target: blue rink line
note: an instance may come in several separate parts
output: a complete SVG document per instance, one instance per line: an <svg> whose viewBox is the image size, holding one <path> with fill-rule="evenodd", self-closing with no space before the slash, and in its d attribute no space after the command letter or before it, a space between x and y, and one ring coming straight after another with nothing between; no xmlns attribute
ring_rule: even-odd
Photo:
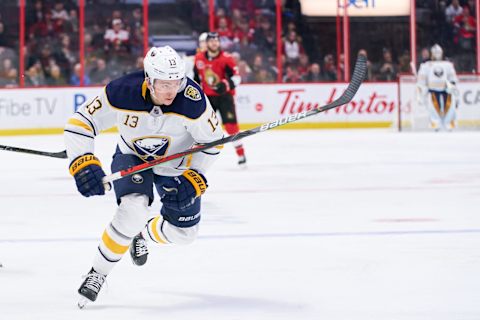
<svg viewBox="0 0 480 320"><path fill-rule="evenodd" d="M280 238L297 238L320 237L350 237L363 236L395 236L418 235L434 235L457 234L480 234L480 229L459 229L457 230L427 230L393 231L377 231L355 232L331 232L309 233L284 233L262 234L251 234L229 235L215 235L199 236L197 240L238 239L257 239ZM0 239L0 243L41 243L64 242L84 242L99 241L100 238L39 238L35 239Z"/></svg>

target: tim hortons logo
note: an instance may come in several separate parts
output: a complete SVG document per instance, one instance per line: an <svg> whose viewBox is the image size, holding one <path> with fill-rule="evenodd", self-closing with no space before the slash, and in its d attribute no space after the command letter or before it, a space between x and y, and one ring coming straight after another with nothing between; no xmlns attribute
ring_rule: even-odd
<svg viewBox="0 0 480 320"><path fill-rule="evenodd" d="M395 111L396 105L395 101L390 101L388 96L380 94L374 90L365 100L365 96L356 97L348 104L326 111L324 113L343 114L380 114L391 113ZM321 102L312 102L306 101L303 94L306 89L287 89L287 90L278 90L279 95L284 95L283 101L280 112L282 114L294 114L311 110L322 106ZM333 88L330 93L328 99L324 104L328 104L334 101L339 95L336 88Z"/></svg>

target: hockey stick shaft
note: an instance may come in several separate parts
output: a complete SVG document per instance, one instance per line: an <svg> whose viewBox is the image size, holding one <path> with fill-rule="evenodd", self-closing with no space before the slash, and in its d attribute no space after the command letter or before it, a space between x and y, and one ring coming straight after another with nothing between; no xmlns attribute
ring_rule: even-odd
<svg viewBox="0 0 480 320"><path fill-rule="evenodd" d="M0 145L0 150L1 150L24 153L37 155L50 157L57 158L66 159L67 155L66 150L58 152L51 152L28 149L10 146Z"/></svg>
<svg viewBox="0 0 480 320"><path fill-rule="evenodd" d="M324 106L311 110L294 114L272 122L266 123L261 126L248 130L208 143L195 146L190 149L141 164L108 175L103 178L104 185L123 177L147 170L157 165L214 147L242 139L246 137L300 120L311 116L343 105L351 101L358 90L365 77L367 69L366 60L365 56L359 54L354 70L351 81L342 95L334 101Z"/></svg>

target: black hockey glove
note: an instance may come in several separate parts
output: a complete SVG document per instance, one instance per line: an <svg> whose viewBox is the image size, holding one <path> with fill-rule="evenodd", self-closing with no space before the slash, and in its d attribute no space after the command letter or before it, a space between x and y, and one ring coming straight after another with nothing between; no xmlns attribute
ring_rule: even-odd
<svg viewBox="0 0 480 320"><path fill-rule="evenodd" d="M221 95L226 93L226 92L230 91L230 86L229 82L225 79L224 79L216 85L215 90L217 93Z"/></svg>
<svg viewBox="0 0 480 320"><path fill-rule="evenodd" d="M162 187L163 191L161 195L161 201L165 207L173 210L180 211L187 209L194 204L195 199L204 193L208 187L206 177L194 170L186 170L181 176L173 177Z"/></svg>
<svg viewBox="0 0 480 320"><path fill-rule="evenodd" d="M105 173L101 167L100 161L92 154L86 154L76 158L70 165L70 173L75 179L78 191L85 197L89 197L95 195L105 195L105 189L101 179L105 176Z"/></svg>

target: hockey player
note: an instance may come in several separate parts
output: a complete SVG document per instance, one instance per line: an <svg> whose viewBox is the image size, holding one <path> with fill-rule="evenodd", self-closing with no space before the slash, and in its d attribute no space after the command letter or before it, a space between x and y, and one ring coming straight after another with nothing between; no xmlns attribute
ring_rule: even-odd
<svg viewBox="0 0 480 320"><path fill-rule="evenodd" d="M206 42L208 34L207 32L203 32L199 37L198 40L198 44L197 53L199 53L207 51L207 46Z"/></svg>
<svg viewBox="0 0 480 320"><path fill-rule="evenodd" d="M206 42L207 34L208 33L205 32L201 33L198 39L198 46L196 50L195 55L187 56L185 57L186 69L186 76L192 79L194 78L194 69L195 57L198 53L207 51L206 50Z"/></svg>
<svg viewBox="0 0 480 320"><path fill-rule="evenodd" d="M212 104L214 110L219 112L226 131L229 135L233 135L239 132L234 99L235 91L235 87L239 85L241 80L235 61L231 55L221 50L220 46L219 35L215 32L208 32L206 39L207 50L204 52L199 52L195 57L194 78L202 87ZM238 158L238 165L246 165L246 159L242 141L235 141L234 144Z"/></svg>
<svg viewBox="0 0 480 320"><path fill-rule="evenodd" d="M431 49L431 60L421 64L418 74L417 85L417 104L426 106L430 114L430 127L437 131L441 129L451 131L455 126L456 110L458 99L458 91L456 87L458 80L453 64L451 62L443 60L443 49L436 43Z"/></svg>
<svg viewBox="0 0 480 320"><path fill-rule="evenodd" d="M101 131L116 125L119 132L118 144L111 165L112 173L117 171L190 148L197 143L207 143L223 137L223 132L215 113L199 85L185 76L184 60L170 46L150 48L144 59L144 71L134 72L111 82L92 100L82 106L68 121L65 128L65 139L68 155L71 162L70 169L80 193L86 197L105 194L102 178L105 174L99 159L94 156L94 138ZM217 157L221 147L215 147L118 180L113 183L118 207L112 220L106 227L95 255L92 267L78 291L81 296L79 304L81 308L89 301L95 301L105 279L115 265L129 249L132 260L138 266L146 263L148 252L146 240L161 244L189 244L196 238L200 216L201 196L207 188L206 171ZM154 199L154 186L160 196L162 207L159 215L149 220L149 207Z"/></svg>

